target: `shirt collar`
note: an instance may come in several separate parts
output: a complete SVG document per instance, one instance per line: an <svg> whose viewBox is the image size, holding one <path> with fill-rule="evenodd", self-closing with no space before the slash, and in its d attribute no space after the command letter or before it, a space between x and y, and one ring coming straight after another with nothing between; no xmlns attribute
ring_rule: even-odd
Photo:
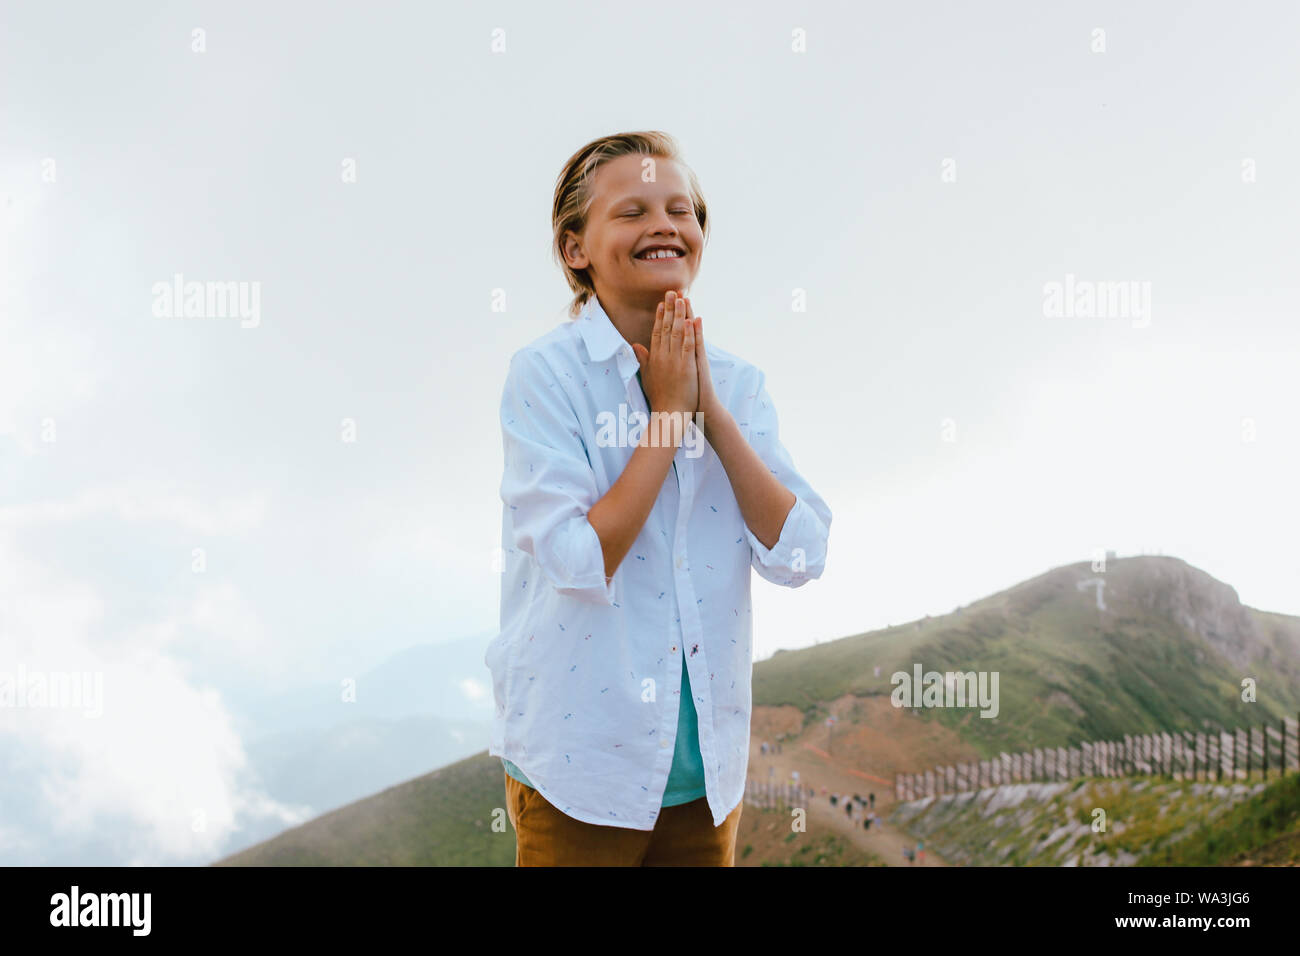
<svg viewBox="0 0 1300 956"><path fill-rule="evenodd" d="M575 322L582 337L591 362L603 362L616 354L619 371L625 384L639 371L640 365L631 347L613 324L596 296L592 293L584 304ZM731 367L734 361L717 354L711 344L706 343L710 368Z"/></svg>
<svg viewBox="0 0 1300 956"><path fill-rule="evenodd" d="M592 293L584 304L576 322L590 358L594 362L602 362L617 354L619 370L625 382L635 375L640 366L631 347L613 324L596 296Z"/></svg>

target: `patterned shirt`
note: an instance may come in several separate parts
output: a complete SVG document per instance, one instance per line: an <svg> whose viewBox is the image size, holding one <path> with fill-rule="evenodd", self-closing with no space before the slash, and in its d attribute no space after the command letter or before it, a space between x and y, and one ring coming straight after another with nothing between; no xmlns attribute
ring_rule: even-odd
<svg viewBox="0 0 1300 956"><path fill-rule="evenodd" d="M751 568L771 583L794 588L823 574L832 513L800 473L779 439L777 413L761 369L706 341L715 392L757 454L796 499L771 550L747 528L724 466L691 422L651 512L612 578L606 579L601 544L586 515L623 472L649 417L635 355L594 295L575 318L513 353L504 385L500 414L504 450L500 632L486 650L496 706L489 753L514 763L546 801L581 822L652 831L661 808L674 754L683 666L687 668L698 724L707 800L716 826L741 802L746 777L751 713L752 632Z"/></svg>
<svg viewBox="0 0 1300 956"><path fill-rule="evenodd" d="M695 801L706 796L702 756L700 752L698 740L698 723L693 700L690 696L689 677L689 668L683 666L679 709L678 728L674 750L674 756L661 806L668 807ZM533 786L520 769L502 757L505 772L528 787Z"/></svg>

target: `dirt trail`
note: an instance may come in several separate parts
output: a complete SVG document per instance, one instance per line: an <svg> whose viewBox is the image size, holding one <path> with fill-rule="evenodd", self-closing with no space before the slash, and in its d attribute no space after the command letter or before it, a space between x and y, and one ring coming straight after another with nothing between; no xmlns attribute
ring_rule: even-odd
<svg viewBox="0 0 1300 956"><path fill-rule="evenodd" d="M830 755L807 743L783 742L781 753L763 755L759 743L752 744L749 765L749 778L759 781L789 782L792 771L798 770L802 785L816 787L816 796L807 806L810 830L814 825L828 826L852 839L856 845L877 855L889 866L948 866L927 845L924 862L907 863L902 854L904 846L915 846L916 841L883 821L893 805L893 784L859 769L838 765ZM864 830L860 820L855 824L845 811L842 802L833 808L829 802L829 795L856 794L865 797L874 792L876 812L881 821Z"/></svg>

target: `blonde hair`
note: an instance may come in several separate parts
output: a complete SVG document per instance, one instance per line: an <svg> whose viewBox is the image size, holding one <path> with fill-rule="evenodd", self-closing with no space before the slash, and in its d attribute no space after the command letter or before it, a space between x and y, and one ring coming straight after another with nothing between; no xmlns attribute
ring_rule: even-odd
<svg viewBox="0 0 1300 956"><path fill-rule="evenodd" d="M696 175L683 160L676 140L669 134L657 130L614 134L593 140L577 151L565 164L557 180L553 203L553 233L552 252L565 274L566 280L574 295L568 309L569 317L575 318L587 300L596 294L587 269L573 269L564 258L563 245L566 232L583 233L594 198L593 183L596 171L606 162L624 155L641 155L672 160L680 164L685 171L692 203L706 243L708 236L707 209Z"/></svg>

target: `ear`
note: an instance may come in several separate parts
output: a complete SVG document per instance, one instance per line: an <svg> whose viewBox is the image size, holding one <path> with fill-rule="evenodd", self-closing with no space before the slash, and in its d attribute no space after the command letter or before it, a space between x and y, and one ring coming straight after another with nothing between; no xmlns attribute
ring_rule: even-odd
<svg viewBox="0 0 1300 956"><path fill-rule="evenodd" d="M590 264L577 236L572 230L567 230L564 236L561 245L565 262L575 270L587 268Z"/></svg>

